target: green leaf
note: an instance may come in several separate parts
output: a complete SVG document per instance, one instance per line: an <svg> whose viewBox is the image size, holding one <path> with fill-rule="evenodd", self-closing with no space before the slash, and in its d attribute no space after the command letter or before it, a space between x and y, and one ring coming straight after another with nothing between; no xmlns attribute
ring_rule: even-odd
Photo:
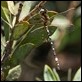
<svg viewBox="0 0 82 82"><path fill-rule="evenodd" d="M23 20L25 16L26 17L28 15L32 5L32 1L25 1L23 5L21 13L19 17L19 21Z"/></svg>
<svg viewBox="0 0 82 82"><path fill-rule="evenodd" d="M81 81L81 66L76 73L73 79L73 81Z"/></svg>
<svg viewBox="0 0 82 82"><path fill-rule="evenodd" d="M11 62L15 65L17 65L17 63L22 61L29 53L34 46L34 44L28 43L23 45L22 45L18 47L13 50L11 58Z"/></svg>
<svg viewBox="0 0 82 82"><path fill-rule="evenodd" d="M58 73L55 71L57 70L53 71L52 71L50 67L47 65L45 65L44 72L44 81L60 81L60 79Z"/></svg>
<svg viewBox="0 0 82 82"><path fill-rule="evenodd" d="M7 1L9 11L14 15L18 14L17 13L16 9L15 8L14 2L12 1Z"/></svg>
<svg viewBox="0 0 82 82"><path fill-rule="evenodd" d="M16 25L15 26L13 30L12 37L11 36L12 40L20 39L19 38L24 34L25 34L28 29L29 23L25 21L22 22Z"/></svg>
<svg viewBox="0 0 82 82"><path fill-rule="evenodd" d="M7 42L9 39L10 28L9 25L4 22L3 23L4 27L5 39Z"/></svg>
<svg viewBox="0 0 82 82"><path fill-rule="evenodd" d="M23 55L25 55L21 53L24 53L20 51L23 51L19 49L22 48L20 46L27 44L28 45L27 48L26 48L23 50L27 49L27 51L30 44L29 43L33 44L33 45L38 46L42 44L44 41L46 37L47 39L47 34L45 29L43 28L45 27L40 27L42 28L35 29L31 31L28 32L27 30L27 34L25 34L24 38L17 46L14 50L12 54L14 56L13 63L17 63L17 61L18 61L22 58L23 60L23 57L21 57L20 53ZM56 28L53 27L49 28L54 30L50 30L52 34L53 32ZM34 46L32 46L32 47L33 47ZM24 50L24 52L25 52L25 51ZM18 56L17 57L17 55L18 55ZM16 58L16 59L15 60L15 58Z"/></svg>
<svg viewBox="0 0 82 82"><path fill-rule="evenodd" d="M26 35L23 40L22 39L21 45L27 43L32 43L36 45L37 46L41 45L43 42L47 40L48 36L48 35L45 28L43 27L36 27L36 26L32 29L34 30L30 30L32 31L26 33ZM56 27L50 26L49 27L50 33L52 34L56 29ZM37 29L34 29L35 28Z"/></svg>
<svg viewBox="0 0 82 82"><path fill-rule="evenodd" d="M49 18L50 18L57 15L58 13L55 11L48 11L48 14Z"/></svg>
<svg viewBox="0 0 82 82"><path fill-rule="evenodd" d="M6 21L10 22L9 16L9 12L8 9L2 6L1 7L1 17Z"/></svg>
<svg viewBox="0 0 82 82"><path fill-rule="evenodd" d="M35 25L38 27L39 27L43 26L43 22L42 24L43 20L42 22L40 14L34 14L36 15L32 17L29 21L30 24Z"/></svg>

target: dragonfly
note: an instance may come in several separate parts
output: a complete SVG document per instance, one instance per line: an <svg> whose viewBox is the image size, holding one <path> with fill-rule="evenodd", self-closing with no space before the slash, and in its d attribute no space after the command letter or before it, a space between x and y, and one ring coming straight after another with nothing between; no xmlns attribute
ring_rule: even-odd
<svg viewBox="0 0 82 82"><path fill-rule="evenodd" d="M54 58L55 56L55 59L58 71L60 69L59 65L58 58L56 55L55 47L54 46L54 42L51 40L50 35L51 35L49 29L48 28L49 22L50 24L49 17L47 14L47 9L43 8L40 10L41 19L42 19L44 24L44 28L45 28L48 35L48 40L50 43L52 47Z"/></svg>

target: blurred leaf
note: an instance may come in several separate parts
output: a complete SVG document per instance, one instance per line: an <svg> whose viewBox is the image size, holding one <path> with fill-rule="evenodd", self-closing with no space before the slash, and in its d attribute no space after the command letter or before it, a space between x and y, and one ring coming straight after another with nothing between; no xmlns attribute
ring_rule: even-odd
<svg viewBox="0 0 82 82"><path fill-rule="evenodd" d="M79 17L77 17L75 21L74 19L74 24L76 27L77 28L81 28L81 16Z"/></svg>
<svg viewBox="0 0 82 82"><path fill-rule="evenodd" d="M9 11L14 15L18 14L17 13L17 10L19 9L15 9L15 6L13 1L7 1Z"/></svg>
<svg viewBox="0 0 82 82"><path fill-rule="evenodd" d="M81 6L77 8L75 13L76 17L81 16Z"/></svg>
<svg viewBox="0 0 82 82"><path fill-rule="evenodd" d="M81 81L81 66L76 73L73 79L73 81Z"/></svg>
<svg viewBox="0 0 82 82"><path fill-rule="evenodd" d="M21 67L22 66L18 65L17 66L9 70L8 74L6 78L7 81L15 81L19 78L21 71Z"/></svg>
<svg viewBox="0 0 82 82"><path fill-rule="evenodd" d="M51 22L51 26L56 26L57 28L56 31L53 34L52 36L50 36L53 41L55 40L55 41L58 41L58 40L61 41L58 43L59 45L58 45L58 49L57 50L59 51L64 48L64 47L67 43L69 39L68 37L64 38L65 36L67 36L66 31L69 26L72 24L70 22L65 16L59 14L57 14L54 17L53 21ZM59 35L62 34L62 36ZM64 39L62 39L63 37ZM60 37L61 37L61 38ZM64 40L65 39L65 40Z"/></svg>
<svg viewBox="0 0 82 82"><path fill-rule="evenodd" d="M45 65L44 72L44 81L60 81L60 79L57 72L55 71L57 70L53 71L52 70L48 65Z"/></svg>
<svg viewBox="0 0 82 82"><path fill-rule="evenodd" d="M60 23L60 24L57 25L60 25L61 28L60 29L62 30L63 36L61 36L63 38L61 39L57 50L56 50L61 51L67 44L72 44L72 43L75 43L79 41L81 41L81 17L78 17L74 20L74 22L73 22L73 26L69 27L69 25L65 25L65 26L67 26L67 27L64 27L64 25L63 25L64 23L62 23L62 22L65 22L66 23L65 21L62 20L62 22L61 23L60 22L55 22L55 23L53 22L53 25L56 25L57 23ZM52 40L57 40L59 37L60 36L60 31L58 29L54 32L54 34L51 36ZM72 28L73 29L73 31L71 31L65 28ZM56 21L54 16L54 21ZM61 17L60 18L58 17L59 19L58 20L61 19ZM56 23L56 24L55 24ZM62 24L61 23L62 23Z"/></svg>
<svg viewBox="0 0 82 82"><path fill-rule="evenodd" d="M65 34L60 44L59 49L61 50L68 44L72 44L78 42L82 41L81 40L81 18L79 16L79 18L75 20L74 25L74 26L70 28L74 28L74 31L70 32L70 31Z"/></svg>
<svg viewBox="0 0 82 82"><path fill-rule="evenodd" d="M80 41L81 41L81 18L80 17L76 19L74 23L74 28L73 26L74 30L74 31L69 33L68 36L69 34L69 41L70 43L74 43Z"/></svg>
<svg viewBox="0 0 82 82"><path fill-rule="evenodd" d="M2 6L1 7L1 17L6 21L10 22L9 16L9 12L8 9Z"/></svg>
<svg viewBox="0 0 82 82"><path fill-rule="evenodd" d="M29 23L25 21L22 22L16 25L15 26L13 30L12 37L13 40L19 39L28 29Z"/></svg>
<svg viewBox="0 0 82 82"><path fill-rule="evenodd" d="M23 5L22 10L19 17L19 21L23 20L25 16L26 17L28 15L32 5L32 1L25 1Z"/></svg>
<svg viewBox="0 0 82 82"><path fill-rule="evenodd" d="M54 18L51 24L53 26L55 26L63 30L70 26L70 22L65 16L57 14L58 15L54 16Z"/></svg>
<svg viewBox="0 0 82 82"><path fill-rule="evenodd" d="M28 43L27 44L21 45L21 46L14 49L12 53L11 62L15 65L17 65L17 63L23 60L28 54L32 49L34 46L34 44Z"/></svg>

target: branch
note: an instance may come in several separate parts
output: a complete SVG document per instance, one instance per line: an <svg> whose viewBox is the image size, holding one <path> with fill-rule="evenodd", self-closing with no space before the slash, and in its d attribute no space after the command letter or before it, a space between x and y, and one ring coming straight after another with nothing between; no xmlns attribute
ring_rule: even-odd
<svg viewBox="0 0 82 82"><path fill-rule="evenodd" d="M8 58L10 53L11 53L13 41L9 41L6 46L2 56L1 59L1 63L4 63Z"/></svg>

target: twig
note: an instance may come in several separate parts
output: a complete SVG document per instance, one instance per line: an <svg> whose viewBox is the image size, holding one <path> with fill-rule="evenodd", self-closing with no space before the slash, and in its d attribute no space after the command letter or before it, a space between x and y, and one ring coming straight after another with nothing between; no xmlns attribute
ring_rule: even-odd
<svg viewBox="0 0 82 82"><path fill-rule="evenodd" d="M66 16L70 21L71 22L72 22L72 18L73 18L76 7L79 5L79 1L71 1L68 9L74 8L74 9L70 11L72 12L69 11Z"/></svg>
<svg viewBox="0 0 82 82"><path fill-rule="evenodd" d="M42 1L37 5L36 5L34 9L21 21L26 21L30 19L34 14L42 8L42 6L48 1ZM20 20L19 22L21 22Z"/></svg>
<svg viewBox="0 0 82 82"><path fill-rule="evenodd" d="M59 13L59 14L63 14L69 12L70 10L74 10L76 8L72 7L74 8L70 8L67 10Z"/></svg>

